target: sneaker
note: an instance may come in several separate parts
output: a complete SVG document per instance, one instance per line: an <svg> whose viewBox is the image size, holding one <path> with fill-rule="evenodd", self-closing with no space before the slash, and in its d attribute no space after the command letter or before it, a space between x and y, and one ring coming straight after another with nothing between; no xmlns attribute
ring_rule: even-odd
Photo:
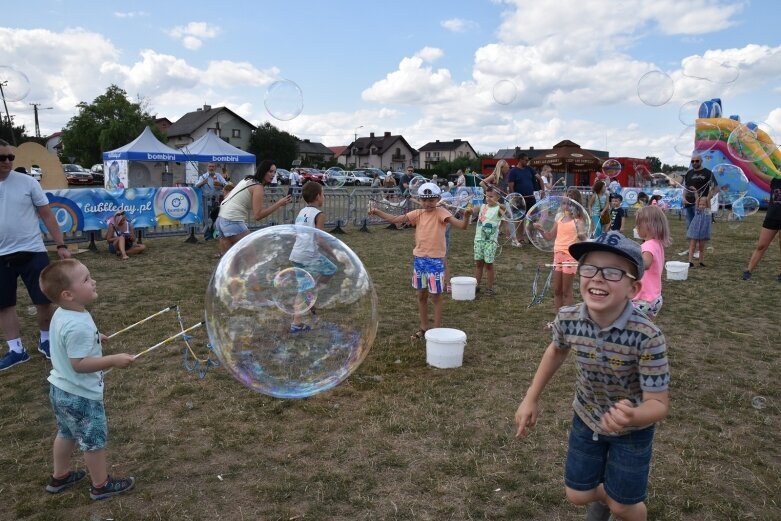
<svg viewBox="0 0 781 521"><path fill-rule="evenodd" d="M289 331L291 333L297 333L311 330L310 326L306 324L291 324Z"/></svg>
<svg viewBox="0 0 781 521"><path fill-rule="evenodd" d="M742 275L742 280L748 280L750 279L752 274L751 271L744 271ZM781 283L781 275L779 275L779 280Z"/></svg>
<svg viewBox="0 0 781 521"><path fill-rule="evenodd" d="M121 478L113 478L109 475L106 482L102 487L96 488L93 484L90 488L90 498L94 500L101 500L106 499L112 496L126 492L133 488L135 481L135 477Z"/></svg>
<svg viewBox="0 0 781 521"><path fill-rule="evenodd" d="M591 502L587 507L585 521L609 521L611 514L609 507L605 503L599 502Z"/></svg>
<svg viewBox="0 0 781 521"><path fill-rule="evenodd" d="M86 472L82 470L70 471L64 478L55 478L51 475L45 490L48 492L54 494L58 493L72 486L81 480L86 476Z"/></svg>
<svg viewBox="0 0 781 521"><path fill-rule="evenodd" d="M45 341L40 343L38 349L38 350L47 360L51 360L50 351L50 344L49 339Z"/></svg>
<svg viewBox="0 0 781 521"><path fill-rule="evenodd" d="M487 288L485 292L486 295L489 296L493 296L496 294L494 289L492 288Z"/></svg>
<svg viewBox="0 0 781 521"><path fill-rule="evenodd" d="M30 358L26 351L19 353L13 351L9 351L0 361L0 371L6 370L12 367L17 364L27 362Z"/></svg>

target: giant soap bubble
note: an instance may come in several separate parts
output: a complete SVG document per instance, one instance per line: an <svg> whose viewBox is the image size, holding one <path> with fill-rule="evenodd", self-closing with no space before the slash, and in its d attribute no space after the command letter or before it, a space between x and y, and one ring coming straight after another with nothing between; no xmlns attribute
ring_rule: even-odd
<svg viewBox="0 0 781 521"><path fill-rule="evenodd" d="M556 235L558 231L558 226L567 226L574 225L579 240L587 240L591 235L591 217L582 205L567 196L549 196L535 204L526 214L527 223L525 229L526 234L531 244L542 251L553 251Z"/></svg>
<svg viewBox="0 0 781 521"><path fill-rule="evenodd" d="M223 365L241 383L258 392L280 398L302 398L333 388L354 372L367 355L375 337L378 323L377 300L372 281L361 261L353 251L338 239L315 228L289 225L264 228L252 233L234 245L220 261L209 283L206 296L206 322L209 339ZM299 262L291 262L291 256Z"/></svg>

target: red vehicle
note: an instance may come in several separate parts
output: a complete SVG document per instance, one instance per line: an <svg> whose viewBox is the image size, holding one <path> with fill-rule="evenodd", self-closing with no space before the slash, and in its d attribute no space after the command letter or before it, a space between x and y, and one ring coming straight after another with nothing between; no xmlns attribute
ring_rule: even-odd
<svg viewBox="0 0 781 521"><path fill-rule="evenodd" d="M308 181L314 181L324 185L324 175L325 175L322 171L312 168L306 168L300 167L293 169L299 173L301 177L301 181L302 185Z"/></svg>

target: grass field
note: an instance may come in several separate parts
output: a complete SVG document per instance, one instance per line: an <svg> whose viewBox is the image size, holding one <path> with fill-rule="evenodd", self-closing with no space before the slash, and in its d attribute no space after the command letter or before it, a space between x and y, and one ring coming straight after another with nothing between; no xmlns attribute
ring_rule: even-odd
<svg viewBox="0 0 781 521"><path fill-rule="evenodd" d="M280 400L253 393L218 368L201 380L182 367L182 344L169 345L106 377L105 400L110 429L109 472L138 478L135 491L98 504L89 500L87 483L54 497L43 490L51 468L51 443L56 429L48 400L48 363L35 353L32 360L0 375L0 519L57 520L527 520L582 520L585 510L567 504L563 491L563 468L572 409L574 368L567 362L543 395L541 420L529 439L514 439L513 414L551 337L542 327L553 317L551 298L527 310L536 264L550 261L552 254L506 245L497 262L497 295L466 302L445 301L445 326L461 328L469 335L462 369L437 370L425 364L425 344L411 344L408 337L416 328L416 304L407 279L414 232L375 227L369 235L350 228L341 238L361 257L373 278L379 298L379 331L371 353L357 372L334 390L305 400ZM762 223L758 214L736 229L717 223L706 268L690 271L688 281L664 282L665 305L657 322L667 336L672 373L671 414L657 429L649 495L649 520L781 520L781 389L778 385L781 290L777 241L747 283L739 279ZM97 281L100 297L90 309L101 331L110 333L177 302L188 325L202 319L205 288L215 264L215 243L186 244L183 237L147 240L147 254L122 263L103 251L79 254ZM118 338L105 351L134 353L178 331L174 314L166 314ZM473 227L464 232L453 230L450 261L453 275L471 275ZM19 290L19 310L28 351L38 338L27 294ZM682 225L676 216L671 221L676 242L667 252L668 260L683 260L675 254L685 248ZM193 343L203 354L206 334L200 330ZM765 409L751 407L754 396L766 397ZM81 454L74 461L83 469Z"/></svg>

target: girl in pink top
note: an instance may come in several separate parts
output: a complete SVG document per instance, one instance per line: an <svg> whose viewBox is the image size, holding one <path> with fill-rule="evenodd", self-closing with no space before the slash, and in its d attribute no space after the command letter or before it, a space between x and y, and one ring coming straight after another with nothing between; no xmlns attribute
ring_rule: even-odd
<svg viewBox="0 0 781 521"><path fill-rule="evenodd" d="M555 222L550 231L545 232L540 224L534 224L546 240L555 239L553 249L554 254L553 263L554 277L553 275L554 307L557 313L562 306L574 304L573 287L573 281L577 268L577 261L569 254L568 247L576 242L587 240L588 236L586 223L580 218L565 201L560 205L560 213L556 217ZM567 198L582 205L582 197L578 189L570 188L567 192Z"/></svg>
<svg viewBox="0 0 781 521"><path fill-rule="evenodd" d="M641 288L633 300L634 307L646 314L649 319L654 320L663 305L661 276L665 265L664 248L672 243L668 221L662 209L656 205L651 205L639 209L636 214L636 227L639 235L644 241L641 247L645 268L644 274L641 280Z"/></svg>

